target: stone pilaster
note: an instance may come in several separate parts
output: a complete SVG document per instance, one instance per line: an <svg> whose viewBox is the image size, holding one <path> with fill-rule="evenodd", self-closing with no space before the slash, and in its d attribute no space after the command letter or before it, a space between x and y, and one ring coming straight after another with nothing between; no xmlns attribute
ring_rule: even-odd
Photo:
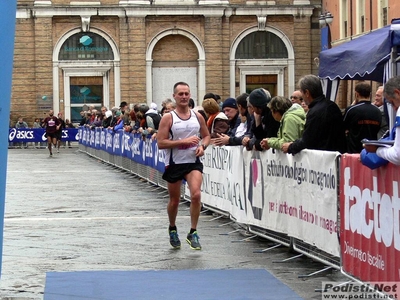
<svg viewBox="0 0 400 300"><path fill-rule="evenodd" d="M223 78L222 58L223 54L223 38L224 40L222 29L222 19L219 17L205 17L204 27L205 37L205 41L204 43L206 55L206 92L211 92L219 94L223 91L223 86L221 78ZM229 76L229 70L226 75Z"/></svg>
<svg viewBox="0 0 400 300"><path fill-rule="evenodd" d="M45 95L49 101L52 101L53 95L53 84L52 59L53 51L52 28L52 18L34 18L34 49L33 53L35 65L34 68L35 72L36 94L39 98L40 96ZM58 113L59 107L59 103L54 103L53 109L55 110L55 114Z"/></svg>
<svg viewBox="0 0 400 300"><path fill-rule="evenodd" d="M37 104L37 98L35 78L35 56L33 28L33 19L17 19L16 24L19 30L16 30L15 34L14 53L12 95L15 100L11 102L11 109L14 119L20 115L25 118L29 125L31 125L31 120L27 118L26 111L31 111L37 116Z"/></svg>
<svg viewBox="0 0 400 300"><path fill-rule="evenodd" d="M303 75L312 73L310 62L312 61L312 57L313 50L311 46L310 22L310 18L306 16L295 16L293 19L293 28L294 34L293 36L294 40L295 62L295 75L296 73L295 83ZM288 92L291 93L291 91Z"/></svg>
<svg viewBox="0 0 400 300"><path fill-rule="evenodd" d="M121 101L125 101L129 103L135 103L146 102L146 59L145 61L146 53L146 25L144 17L128 17L125 25L121 23L121 44L121 51L124 50L121 54ZM125 31L124 26L128 26Z"/></svg>

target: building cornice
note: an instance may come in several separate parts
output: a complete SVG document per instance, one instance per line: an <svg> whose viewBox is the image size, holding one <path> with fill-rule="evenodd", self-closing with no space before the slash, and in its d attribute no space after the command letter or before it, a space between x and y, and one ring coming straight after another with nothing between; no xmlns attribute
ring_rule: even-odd
<svg viewBox="0 0 400 300"><path fill-rule="evenodd" d="M290 15L298 17L298 16L305 17L305 16L310 17L313 13L315 7L311 6L301 7L297 7L292 5L290 6L283 6L267 8L265 7L238 7L235 11L235 15L242 15L240 16L247 15L267 16L282 15Z"/></svg>
<svg viewBox="0 0 400 300"><path fill-rule="evenodd" d="M246 6L208 5L152 5L144 6L145 5L136 6L130 5L125 7L121 6L116 7L98 6L65 6L61 7L47 6L23 7L17 7L17 11L16 15L17 19L34 17L37 18L48 18L66 16L105 16L128 17L165 16L194 16L217 17L246 16L261 16L265 17L279 15L300 17L311 17L315 8L314 6L306 6L296 7L295 5L281 6L272 6L268 7L251 5Z"/></svg>

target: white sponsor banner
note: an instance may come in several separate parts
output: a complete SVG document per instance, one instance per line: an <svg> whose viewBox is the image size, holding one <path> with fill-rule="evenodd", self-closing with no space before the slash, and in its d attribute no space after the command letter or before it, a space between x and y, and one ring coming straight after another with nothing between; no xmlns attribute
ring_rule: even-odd
<svg viewBox="0 0 400 300"><path fill-rule="evenodd" d="M203 165L203 179L201 188L202 198L202 202L207 205L216 208L221 211L227 212L235 218L237 222L243 223L247 222L245 209L245 205L243 183L243 166L242 147L224 147L215 147L210 145L205 152L205 155L201 158ZM186 183L185 190L185 196L189 197L189 190Z"/></svg>
<svg viewBox="0 0 400 300"><path fill-rule="evenodd" d="M283 233L301 240L333 255L339 256L339 243L337 233L337 170L335 161L339 153L321 151L305 150L294 156L285 154L280 151L249 152L243 151L246 194L248 223L253 225Z"/></svg>

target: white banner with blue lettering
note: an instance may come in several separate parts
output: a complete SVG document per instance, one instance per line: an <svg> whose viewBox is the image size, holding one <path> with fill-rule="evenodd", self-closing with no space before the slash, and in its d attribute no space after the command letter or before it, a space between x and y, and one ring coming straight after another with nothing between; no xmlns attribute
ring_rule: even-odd
<svg viewBox="0 0 400 300"><path fill-rule="evenodd" d="M17 143L24 142L47 142L47 138L45 134L45 129L39 128L9 128L8 141ZM78 129L74 128L67 128L62 130L62 134L61 139L63 141L78 141L79 139Z"/></svg>
<svg viewBox="0 0 400 300"><path fill-rule="evenodd" d="M246 219L245 202L243 180L243 165L242 146L232 147L227 146L219 147L209 146L202 159L203 165L203 180L201 189L202 193L202 202L225 212L229 212L240 223L245 223ZM188 193L188 187L185 192Z"/></svg>
<svg viewBox="0 0 400 300"><path fill-rule="evenodd" d="M260 227L287 234L334 255L339 257L339 248L337 214L337 200L338 176L336 162L337 152L304 150L294 156L285 154L279 151L248 152L244 151L243 155L244 159L246 204L252 209L247 209L248 217L248 223Z"/></svg>

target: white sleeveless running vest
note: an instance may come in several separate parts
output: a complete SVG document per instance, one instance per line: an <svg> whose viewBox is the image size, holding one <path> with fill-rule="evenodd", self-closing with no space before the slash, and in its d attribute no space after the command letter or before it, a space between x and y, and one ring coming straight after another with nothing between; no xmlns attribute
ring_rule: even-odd
<svg viewBox="0 0 400 300"><path fill-rule="evenodd" d="M172 124L169 135L170 140L178 140L186 138L194 135L199 136L200 130L200 124L196 114L194 111L190 110L190 115L189 119L185 120L181 119L174 111L171 112L172 120ZM194 163L199 161L195 154L198 144L194 144L190 145L186 145L174 148L165 149L166 153L165 160L165 166L172 164Z"/></svg>

